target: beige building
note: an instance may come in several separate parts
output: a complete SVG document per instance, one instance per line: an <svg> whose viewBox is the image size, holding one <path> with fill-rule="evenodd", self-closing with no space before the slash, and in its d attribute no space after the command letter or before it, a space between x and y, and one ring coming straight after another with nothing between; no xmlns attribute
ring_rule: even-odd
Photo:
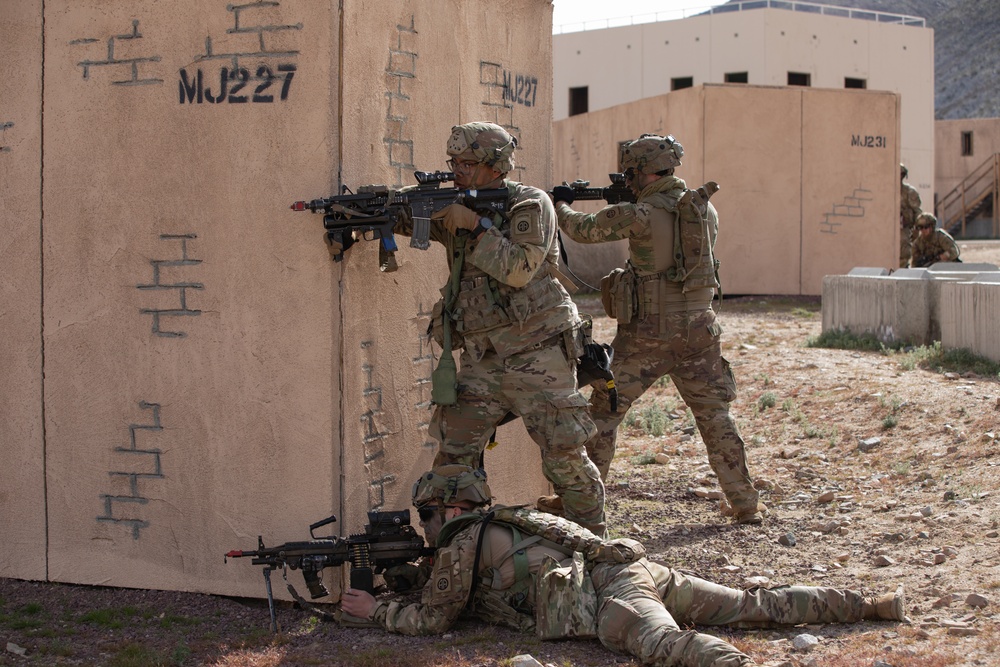
<svg viewBox="0 0 1000 667"><path fill-rule="evenodd" d="M555 121L580 113L598 110L702 84L731 83L772 86L802 86L826 89L861 89L891 91L900 94L900 158L909 168L909 182L917 188L924 201L934 201L934 34L920 18L856 10L804 2L765 2L722 5L705 14L684 19L560 34L553 37L553 109ZM863 109L855 119L860 126L868 120ZM732 128L742 130L743 123L737 122Z"/></svg>
<svg viewBox="0 0 1000 667"><path fill-rule="evenodd" d="M480 119L501 123L521 139L516 177L541 184L549 181L551 117L550 72L551 6L547 0L342 0L298 0L239 4L200 0L22 0L4 3L0 24L0 213L4 233L0 248L0 440L5 458L0 469L0 577L261 596L260 570L245 561L223 565L224 552L308 537L307 525L336 513L338 535L361 532L367 510L408 508L412 481L430 464L437 446L427 436L433 350L424 336L432 307L448 275L442 251L400 248L398 272L379 274L376 243L358 243L341 263L332 263L322 242L321 217L289 211L291 201L331 195L344 185L413 183L412 171L445 168L445 143L454 124ZM486 461L494 490L508 501L529 501L546 491L537 448L518 421L505 427ZM506 25L500 40L487 26Z"/></svg>
<svg viewBox="0 0 1000 667"><path fill-rule="evenodd" d="M924 203L925 210L933 210L943 226L961 236L972 238L1000 238L1000 206L997 201L1000 194L1000 117L979 119L941 120L935 122L935 156L936 200Z"/></svg>

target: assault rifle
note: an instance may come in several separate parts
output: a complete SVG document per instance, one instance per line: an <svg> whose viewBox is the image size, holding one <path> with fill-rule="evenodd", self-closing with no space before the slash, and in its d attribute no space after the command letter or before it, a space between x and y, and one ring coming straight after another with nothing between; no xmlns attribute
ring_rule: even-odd
<svg viewBox="0 0 1000 667"><path fill-rule="evenodd" d="M579 179L571 183L563 183L574 190L575 200L604 200L611 204L615 204L623 202L636 202L636 197L632 191L626 184L626 177L624 173L610 173L609 177L611 185L603 188L597 187L591 189L589 181Z"/></svg>
<svg viewBox="0 0 1000 667"><path fill-rule="evenodd" d="M361 185L355 194L346 186L342 186L340 195L308 201L295 201L290 208L295 211L322 212L327 241L340 245L341 250L332 256L335 261L341 261L346 250L356 241L355 231L367 240L380 240L379 262L381 271L394 271L397 267L394 255L398 248L393 235L393 228L405 214L409 214L413 222L410 246L424 250L430 246L430 215L456 202L484 215L506 212L509 192L506 188L484 190L449 188L440 188L441 184L455 180L453 172L432 172L414 171L418 186L403 192L395 191L385 185Z"/></svg>
<svg viewBox="0 0 1000 667"><path fill-rule="evenodd" d="M287 569L300 570L313 600L330 595L320 578L323 568L350 563L350 587L374 593L374 574L384 572L386 568L414 561L423 556L433 555L435 549L425 546L424 540L410 524L410 510L395 511L370 511L364 533L342 538L335 536L316 538L314 530L337 521L334 515L310 525L311 541L291 542L267 548L259 535L257 551L232 550L226 553L225 558L252 557L251 564L265 566L264 574L272 631L278 631L270 578L271 571L281 568L287 581ZM293 598L305 607L309 607L290 583L286 585Z"/></svg>

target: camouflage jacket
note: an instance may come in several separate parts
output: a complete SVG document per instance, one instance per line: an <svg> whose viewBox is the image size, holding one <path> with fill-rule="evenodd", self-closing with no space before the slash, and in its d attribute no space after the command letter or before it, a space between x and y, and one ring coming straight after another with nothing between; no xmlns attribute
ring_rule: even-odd
<svg viewBox="0 0 1000 667"><path fill-rule="evenodd" d="M647 302L641 310L647 314L657 314L663 309L669 312L706 310L711 307L714 290L710 288L695 289L680 296L682 285L649 280L655 276L678 268L674 241L677 204L686 187L684 180L671 176L665 176L652 183L641 191L635 203L626 202L607 206L594 214L576 212L563 202L559 204L557 212L560 229L570 238L581 243L597 243L627 239L629 243L629 262L634 269L643 293L639 296ZM718 228L718 213L709 201L705 218L708 230L709 246L714 247Z"/></svg>
<svg viewBox="0 0 1000 667"><path fill-rule="evenodd" d="M502 358L535 345L569 329L579 326L580 320L576 306L558 279L558 248L556 219L550 198L540 189L505 180L503 184L510 192L510 205L505 215L494 214L492 227L466 246L464 239L449 233L440 221L432 220L430 238L445 246L449 268L460 254L459 247L465 246L456 306L454 348L465 347L475 359L481 359L486 352L493 350ZM394 231L403 235L412 235L412 220L399 221Z"/></svg>
<svg viewBox="0 0 1000 667"><path fill-rule="evenodd" d="M439 537L432 570L419 603L379 602L371 618L391 632L412 635L436 634L446 631L469 605L471 613L489 622L500 623L526 631L535 630L544 638L591 636L596 622L596 596L585 562L630 562L642 558L646 551L633 540L605 541L574 523L529 509L497 507L495 519L487 525L478 567L478 586L473 581L475 556L486 512L467 513L445 524ZM546 576L560 568L566 576L557 578ZM558 590L557 580L574 584Z"/></svg>
<svg viewBox="0 0 1000 667"><path fill-rule="evenodd" d="M907 183L901 183L900 210L900 224L901 228L906 229L912 228L921 212L921 200L918 191Z"/></svg>
<svg viewBox="0 0 1000 667"><path fill-rule="evenodd" d="M912 244L911 263L912 267L926 267L940 261L956 261L959 257L959 249L953 237L942 229L936 229L926 238L918 234ZM945 259L941 259L941 254L945 254Z"/></svg>

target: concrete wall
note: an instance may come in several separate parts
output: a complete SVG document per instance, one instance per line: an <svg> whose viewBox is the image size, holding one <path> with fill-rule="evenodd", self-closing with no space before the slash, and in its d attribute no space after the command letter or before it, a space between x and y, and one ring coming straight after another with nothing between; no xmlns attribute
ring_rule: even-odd
<svg viewBox="0 0 1000 667"><path fill-rule="evenodd" d="M828 275L823 282L823 331L845 330L858 335L872 334L883 342L927 345L939 340L946 348L965 348L983 356L1000 360L1000 341L994 325L1000 314L1000 276L995 265L940 262L927 268L897 270L891 275L871 269L854 268L849 275Z"/></svg>
<svg viewBox="0 0 1000 667"><path fill-rule="evenodd" d="M941 285L941 337L942 345L949 348L965 348L1000 363L1000 329L995 325L1000 319L1000 273L981 274L975 282L958 282Z"/></svg>
<svg viewBox="0 0 1000 667"><path fill-rule="evenodd" d="M543 0L395 2L348 0L338 5L315 0L239 5L217 2L133 0L121 3L50 1L21 3L3 13L4 129L0 134L4 230L0 315L6 386L0 401L0 435L10 462L0 474L0 532L21 548L2 550L0 575L81 583L260 596L259 571L247 563L223 565L221 554L232 549L307 537L307 524L336 512L340 534L360 531L366 510L407 508L412 481L431 463L435 447L426 434L434 353L421 336L446 270L441 251L401 250L398 273L378 273L376 243L358 244L341 264L332 264L321 241L321 218L287 210L291 201L336 193L339 184L412 184L412 170L443 168L450 126L479 118L501 123L521 138L518 176L538 184L549 180L551 6ZM494 490L508 502L532 500L547 489L534 445L517 422L501 432L502 446L486 458ZM507 24L504 40L488 39L481 26Z"/></svg>
<svg viewBox="0 0 1000 667"><path fill-rule="evenodd" d="M909 181L927 202L934 199L934 34L929 28L770 8L753 9L696 16L684 19L556 35L553 39L554 118L558 121L569 116L569 88L587 86L590 112L671 91L671 79L691 76L694 85L725 82L726 73L747 72L750 85L786 85L789 71L810 74L812 87L844 89L846 77L865 80L868 90L885 90L900 93L900 156L909 168ZM794 117L785 120L794 125Z"/></svg>
<svg viewBox="0 0 1000 667"><path fill-rule="evenodd" d="M584 178L603 185L616 166L618 143L646 132L672 133L685 147L685 157L676 174L693 187L712 179L722 186L712 200L720 212L720 232L717 249L724 292L731 294L821 294L824 275L845 273L858 264L891 267L898 262L898 163L898 95L886 92L708 84L568 118L554 123L554 182ZM601 246L584 247L567 244L571 267L587 267L591 278L621 262Z"/></svg>

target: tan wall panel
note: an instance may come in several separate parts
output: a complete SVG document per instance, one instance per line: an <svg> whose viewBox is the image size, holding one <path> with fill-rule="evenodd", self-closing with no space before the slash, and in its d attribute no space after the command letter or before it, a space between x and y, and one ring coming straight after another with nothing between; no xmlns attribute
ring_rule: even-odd
<svg viewBox="0 0 1000 667"><path fill-rule="evenodd" d="M0 350L0 440L5 462L0 468L0 530L5 548L0 551L0 576L43 580L46 574L45 551L46 546L44 480L45 456L42 411L42 384L40 230L41 147L40 114L42 61L41 44L42 2L32 1L5 4L0 20L0 98L0 206L3 232L0 242L0 325L3 341Z"/></svg>
<svg viewBox="0 0 1000 667"><path fill-rule="evenodd" d="M802 212L800 179L801 169L801 91L730 85L706 87L705 120L706 177L721 184L721 190L712 198L721 218L716 257L721 262L720 275L724 291L730 294L767 294L800 293L800 223Z"/></svg>
<svg viewBox="0 0 1000 667"><path fill-rule="evenodd" d="M337 144L335 66L338 47L328 4L317 1L256 8L190 1L182 3L48 3L46 7L45 278L46 400L51 580L259 595L259 573L243 567L224 567L219 556L228 549L253 547L259 533L274 541L304 537L306 524L337 510L339 472L336 448L338 366L330 356L339 346L336 291L314 219L286 210L291 199L331 188L331 155ZM226 101L217 102L223 67L249 79L241 91L229 80ZM263 65L279 78L268 88L252 78ZM283 65L297 68L282 101ZM227 34L238 23L247 32Z"/></svg>
<svg viewBox="0 0 1000 667"><path fill-rule="evenodd" d="M898 229L899 194L897 171L899 146L898 135L898 95L871 91L855 91L811 90L803 94L802 161L801 185L802 189L802 294L821 294L824 276L842 274L857 266L893 267L898 257Z"/></svg>

